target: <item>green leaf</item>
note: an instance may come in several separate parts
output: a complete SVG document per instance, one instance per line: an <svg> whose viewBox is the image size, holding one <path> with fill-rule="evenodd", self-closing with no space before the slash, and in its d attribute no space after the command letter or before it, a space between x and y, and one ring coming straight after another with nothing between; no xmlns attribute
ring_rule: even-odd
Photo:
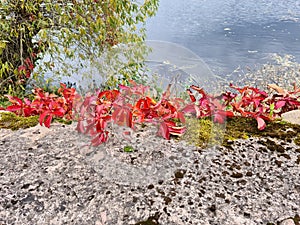
<svg viewBox="0 0 300 225"><path fill-rule="evenodd" d="M125 146L124 148L124 152L129 152L127 153L131 152L134 152L134 150L132 146Z"/></svg>
<svg viewBox="0 0 300 225"><path fill-rule="evenodd" d="M270 105L270 115L269 113L270 117L273 117L274 109L275 109L275 105L276 104L272 103Z"/></svg>

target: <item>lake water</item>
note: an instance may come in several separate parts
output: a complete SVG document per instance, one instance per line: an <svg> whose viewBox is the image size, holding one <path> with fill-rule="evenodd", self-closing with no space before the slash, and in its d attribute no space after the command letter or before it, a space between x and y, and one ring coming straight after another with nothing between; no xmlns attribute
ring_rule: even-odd
<svg viewBox="0 0 300 225"><path fill-rule="evenodd" d="M230 73L239 66L244 67L249 66L250 68L268 62L272 53L286 54L290 54L294 56L296 61L300 61L300 1L296 0L187 0L161 0L158 12L156 16L148 20L147 25L147 37L151 40L160 40L175 43L183 46L191 50L206 62L214 73L222 76Z"/></svg>
<svg viewBox="0 0 300 225"><path fill-rule="evenodd" d="M148 19L146 24L148 40L156 40L149 45L154 47L154 54L150 55L148 62L150 66L159 67L160 81L164 87L180 72L182 81L179 85L181 89L188 83L187 79L193 78L190 83L205 86L201 82L206 78L205 83L212 84L216 74L223 78L240 66L241 70L247 67L254 68L270 61L272 54L277 53L281 55L289 54L294 56L296 61L300 63L300 0L177 0L160 0L160 5L156 16ZM99 73L93 71L93 68L88 68L88 73L93 74L93 78L83 82L79 80L86 71L82 70L68 78L63 78L62 81L69 81L79 83L84 86L90 86L86 84L94 79L98 84L102 83L102 78L99 78ZM76 66L76 60L70 63ZM51 73L45 76L50 77Z"/></svg>

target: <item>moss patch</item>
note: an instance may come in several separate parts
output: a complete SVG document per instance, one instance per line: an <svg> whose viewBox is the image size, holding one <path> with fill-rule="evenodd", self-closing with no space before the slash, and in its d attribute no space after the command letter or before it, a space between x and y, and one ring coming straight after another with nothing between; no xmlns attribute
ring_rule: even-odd
<svg viewBox="0 0 300 225"><path fill-rule="evenodd" d="M72 120L68 120L61 118L53 118L53 121L51 122L57 122L63 124L68 125L72 124Z"/></svg>
<svg viewBox="0 0 300 225"><path fill-rule="evenodd" d="M298 134L294 140L294 143L299 146L300 146L300 135Z"/></svg>
<svg viewBox="0 0 300 225"><path fill-rule="evenodd" d="M39 122L39 115L27 117L18 116L13 113L9 112L0 112L0 129L9 129L13 130L24 129L36 126ZM68 125L72 124L72 121L70 120L66 120L62 118L53 118L52 123L55 122L56 122Z"/></svg>
<svg viewBox="0 0 300 225"><path fill-rule="evenodd" d="M180 140L184 140L191 144L201 147L208 147L208 145L213 145L220 144L222 141L225 131L224 125L220 124L214 124L210 118L204 118L200 119L192 118L188 117L187 119L186 117L186 124L187 130L185 134L180 138Z"/></svg>
<svg viewBox="0 0 300 225"><path fill-rule="evenodd" d="M7 112L1 112L0 115L0 130L1 128L14 130L23 129L35 126L38 124L38 120L39 116L22 117L18 116L13 113Z"/></svg>
<svg viewBox="0 0 300 225"><path fill-rule="evenodd" d="M254 118L234 117L232 118L228 118L225 124L218 124L213 122L211 118L203 118L199 119L193 118L187 118L187 132L179 140L184 140L191 144L201 147L206 147L217 144L229 147L234 139L246 139L250 137L267 137L274 138L288 142L294 141L295 144L300 145L300 125L293 124L285 122L279 121L268 122L266 128L262 131L258 130L257 126L257 122ZM275 143L270 143L269 144L270 140L266 145L273 146L271 145Z"/></svg>

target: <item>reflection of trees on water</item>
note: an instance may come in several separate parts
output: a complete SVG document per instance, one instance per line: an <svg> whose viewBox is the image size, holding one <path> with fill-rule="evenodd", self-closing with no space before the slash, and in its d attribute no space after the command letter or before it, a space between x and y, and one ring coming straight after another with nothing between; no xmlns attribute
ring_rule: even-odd
<svg viewBox="0 0 300 225"><path fill-rule="evenodd" d="M163 90L166 88L168 84L172 84L174 89L180 92L184 91L187 87L193 84L202 87L206 90L214 92L215 84L219 79L216 75L215 76L207 65L200 57L190 50L180 45L174 43L161 41L146 41L147 45L153 50L148 56L146 63L150 70L148 75L153 79L153 73L159 86L160 84Z"/></svg>

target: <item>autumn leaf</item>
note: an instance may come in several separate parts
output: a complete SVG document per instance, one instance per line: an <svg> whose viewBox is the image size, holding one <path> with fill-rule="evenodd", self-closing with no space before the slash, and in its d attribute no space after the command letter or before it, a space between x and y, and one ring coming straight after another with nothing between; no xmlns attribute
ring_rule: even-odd
<svg viewBox="0 0 300 225"><path fill-rule="evenodd" d="M257 122L257 126L259 130L261 130L265 129L266 125L265 121L260 117L256 117Z"/></svg>
<svg viewBox="0 0 300 225"><path fill-rule="evenodd" d="M287 92L287 91L275 84L268 84L267 87L276 91L277 93L282 94L286 94Z"/></svg>

